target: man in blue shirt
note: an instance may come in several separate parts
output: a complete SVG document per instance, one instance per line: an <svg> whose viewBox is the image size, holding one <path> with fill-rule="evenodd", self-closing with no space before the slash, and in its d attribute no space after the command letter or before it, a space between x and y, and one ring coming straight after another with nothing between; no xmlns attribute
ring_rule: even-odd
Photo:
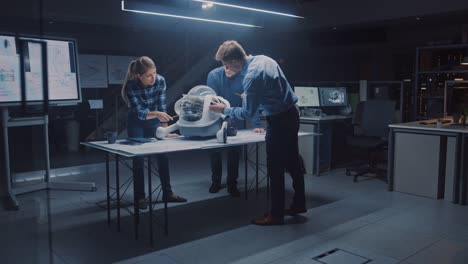
<svg viewBox="0 0 468 264"><path fill-rule="evenodd" d="M227 107L223 103L209 106L212 111L240 119L252 118L261 104L266 120L267 120L266 137L267 167L268 174L271 179L271 204L269 213L252 221L258 225L279 225L284 223L284 215L293 215L306 212L305 199L304 176L300 163L298 147L299 113L295 104L298 100L278 64L272 59L266 56L247 56L242 46L235 41L226 41L219 48L216 55L216 60L221 61L226 71L231 71L243 75L242 87L243 85L242 107ZM285 210L285 194L284 175L285 169L288 170L293 180L294 196L291 206Z"/></svg>
<svg viewBox="0 0 468 264"><path fill-rule="evenodd" d="M242 84L243 74L236 74L231 71L225 71L224 66L213 69L208 75L207 80L207 85L214 90L216 94L228 100L231 106L242 106L242 100L241 96L243 92ZM228 191L232 197L239 197L240 194L237 188L237 183L239 163L239 159L241 148L239 147L232 147L228 149L228 159L227 170L228 168L227 183ZM217 193L221 188L222 164L222 156L220 151L214 151L211 155L212 184L209 189L209 193ZM259 117L257 114L251 121L255 133L265 133L264 129L260 127L260 122ZM231 123L235 124L236 128L241 129L245 128L245 124L244 120L234 118Z"/></svg>

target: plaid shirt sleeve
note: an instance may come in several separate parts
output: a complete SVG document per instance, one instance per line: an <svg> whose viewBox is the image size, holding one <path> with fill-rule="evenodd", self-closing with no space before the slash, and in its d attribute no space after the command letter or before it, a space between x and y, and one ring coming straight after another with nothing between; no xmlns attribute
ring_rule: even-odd
<svg viewBox="0 0 468 264"><path fill-rule="evenodd" d="M129 102L129 107L135 111L137 115L137 117L141 120L146 120L147 115L150 111L144 103L142 98L139 93L139 91L135 89L135 85L128 83L129 86L127 90L127 94Z"/></svg>

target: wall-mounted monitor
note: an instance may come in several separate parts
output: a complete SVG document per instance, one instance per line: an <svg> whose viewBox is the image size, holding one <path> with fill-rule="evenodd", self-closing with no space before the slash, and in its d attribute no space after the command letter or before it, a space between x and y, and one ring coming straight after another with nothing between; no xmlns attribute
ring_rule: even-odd
<svg viewBox="0 0 468 264"><path fill-rule="evenodd" d="M319 91L317 87L312 87L296 86L295 85L294 90L298 98L297 106L302 107L318 107L320 106L319 95Z"/></svg>
<svg viewBox="0 0 468 264"><path fill-rule="evenodd" d="M347 94L346 92L346 88L344 87L320 87L319 89L321 106L347 106L348 102Z"/></svg>
<svg viewBox="0 0 468 264"><path fill-rule="evenodd" d="M50 104L71 104L81 102L81 93L79 83L77 61L77 48L75 40L44 38L39 38L19 37L20 40L44 41L46 45L47 61L47 72L48 94ZM41 101L43 98L43 93L37 89L36 83L37 69L40 63L40 57L36 48L32 45L28 45L27 49L23 51L24 61L24 68L26 84L26 101Z"/></svg>
<svg viewBox="0 0 468 264"><path fill-rule="evenodd" d="M0 104L5 105L13 105L18 103L22 100L21 93L21 78L20 59L19 50L14 36L6 35L0 35Z"/></svg>

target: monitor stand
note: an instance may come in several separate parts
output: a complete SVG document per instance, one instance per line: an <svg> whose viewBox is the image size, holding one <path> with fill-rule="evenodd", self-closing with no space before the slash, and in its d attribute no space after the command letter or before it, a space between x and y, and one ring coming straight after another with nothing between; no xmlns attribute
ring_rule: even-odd
<svg viewBox="0 0 468 264"><path fill-rule="evenodd" d="M67 182L51 181L50 176L50 159L49 146L48 123L48 115L29 117L15 118L11 119L9 116L9 112L7 107L2 107L1 111L2 123L5 166L5 178L1 180L5 183L6 189L5 198L6 208L10 210L19 210L19 204L16 195L37 191L46 190L65 190L88 191L96 191L95 182ZM28 185L24 187L12 187L13 180L11 176L10 161L10 155L8 137L8 127L32 126L36 125L42 125L44 128L45 160L45 173L43 181L40 184Z"/></svg>

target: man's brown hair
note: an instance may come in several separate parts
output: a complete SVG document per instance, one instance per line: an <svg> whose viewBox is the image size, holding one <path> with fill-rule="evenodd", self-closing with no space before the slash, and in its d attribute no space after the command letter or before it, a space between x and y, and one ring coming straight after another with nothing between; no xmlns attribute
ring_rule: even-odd
<svg viewBox="0 0 468 264"><path fill-rule="evenodd" d="M240 44L237 41L233 40L229 40L220 45L216 54L215 58L216 60L221 62L226 61L237 60L242 62L246 62L247 60L247 56L244 50Z"/></svg>

